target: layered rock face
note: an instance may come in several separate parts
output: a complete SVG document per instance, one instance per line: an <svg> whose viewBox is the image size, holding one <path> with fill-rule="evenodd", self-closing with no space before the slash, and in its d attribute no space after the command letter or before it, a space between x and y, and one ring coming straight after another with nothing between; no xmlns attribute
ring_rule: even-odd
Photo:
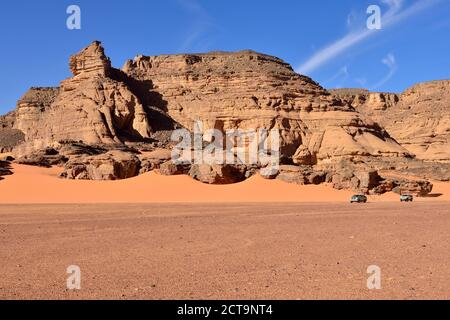
<svg viewBox="0 0 450 320"><path fill-rule="evenodd" d="M437 81L419 84L405 91L400 97L400 102L396 108L386 116L383 122L387 130L396 138L399 143L422 159L433 161L445 161L450 162L450 80L445 81Z"/></svg>
<svg viewBox="0 0 450 320"><path fill-rule="evenodd" d="M143 100L165 110L170 117L187 128L192 128L195 120L202 120L205 130L214 128L224 131L231 129L279 129L281 134L281 152L284 157L292 159L298 164L314 164L339 157L356 155L375 156L403 156L409 153L391 139L386 133L372 122L364 121L352 107L331 95L311 79L295 73L289 65L277 58L250 51L233 53L219 52L195 55L171 55L152 57L139 56L125 64L123 71L131 78L152 83L152 88L143 93ZM151 97L159 96L158 102Z"/></svg>
<svg viewBox="0 0 450 320"><path fill-rule="evenodd" d="M350 103L356 110L360 111L364 111L364 113L367 113L379 111L384 111L396 106L399 101L399 96L393 93L377 92L370 92L369 90L361 89L335 89L330 91L330 93Z"/></svg>
<svg viewBox="0 0 450 320"><path fill-rule="evenodd" d="M12 151L14 147L18 146L19 144L23 142L25 138L24 134L20 130L14 129L14 127L16 120L16 112L12 111L5 115L0 117L0 153L8 153Z"/></svg>
<svg viewBox="0 0 450 320"><path fill-rule="evenodd" d="M355 109L378 123L387 130L389 134L410 152L419 158L428 161L435 161L450 162L450 80L444 80L418 84L408 89L400 95L383 93L371 93L367 91L348 89L333 90L332 93L352 104Z"/></svg>
<svg viewBox="0 0 450 320"><path fill-rule="evenodd" d="M95 42L70 59L70 67L74 77L62 82L59 89L51 88L32 89L18 102L16 127L25 133L27 146L36 149L66 140L82 141L86 143L120 143L128 137L147 138L151 130L144 108L137 97L130 91L126 84L110 77L114 71L99 42Z"/></svg>
<svg viewBox="0 0 450 320"><path fill-rule="evenodd" d="M0 129L14 128L12 127L14 126L16 119L16 115L15 111L12 111L6 114L7 115L0 116Z"/></svg>
<svg viewBox="0 0 450 320"><path fill-rule="evenodd" d="M368 193L385 181L378 176L377 169L384 168L409 167L414 154L400 145L380 126L382 115L407 102L425 104L428 100L414 91L401 97L364 91L343 91L330 93L309 78L295 73L291 67L280 59L251 51L244 51L232 53L218 52L190 55L139 56L126 62L122 70L114 69L101 44L97 41L71 57L69 65L74 77L62 81L60 88L31 88L19 102L15 113L0 120L7 127L23 134L25 142L14 148L19 163L48 166L59 165L66 167L61 177L72 179L114 180L128 178L153 170L159 170L162 175L187 174L204 183L221 184L240 182L254 174L263 167L260 163L248 165L232 164L176 164L172 162L170 136L174 129L183 127L192 130L195 121L201 121L205 130L214 128L224 132L228 130L278 130L281 142L281 171L268 177L301 184L331 183L337 188L346 188ZM429 190L426 184L392 183L378 190L388 190L390 186L407 185ZM445 120L435 135L447 132ZM446 111L444 105L437 112Z"/></svg>
<svg viewBox="0 0 450 320"><path fill-rule="evenodd" d="M48 111L51 105L55 100L59 93L59 88L32 88L17 102L16 119L14 127L24 133L25 137L25 140L33 145L33 150L35 146L36 149L46 147L51 141L49 134L55 124L50 121L50 114Z"/></svg>

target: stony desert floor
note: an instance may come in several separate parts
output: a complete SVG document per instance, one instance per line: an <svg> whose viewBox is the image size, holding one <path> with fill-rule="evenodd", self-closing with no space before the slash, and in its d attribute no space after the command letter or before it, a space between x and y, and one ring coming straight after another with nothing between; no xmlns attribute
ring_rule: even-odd
<svg viewBox="0 0 450 320"><path fill-rule="evenodd" d="M450 202L408 203L386 202L352 205L348 203L232 204L107 204L0 205L0 299L254 299L450 299ZM81 269L81 291L69 291L66 287L68 265L78 265ZM381 268L382 290L367 290L367 267L374 264Z"/></svg>
<svg viewBox="0 0 450 320"><path fill-rule="evenodd" d="M13 165L14 174L0 181L0 299L309 299L383 299L450 298L450 219L449 184L437 183L432 196L409 204L399 204L398 195L388 194L381 197L370 197L367 205L349 205L352 192L335 190L328 186L300 186L254 177L243 183L225 186L205 185L183 176L165 177L152 173L122 181L105 182L60 180L57 176L60 170ZM377 265L382 269L382 290L373 291L367 290L367 267ZM67 267L72 265L81 267L81 291L67 290Z"/></svg>

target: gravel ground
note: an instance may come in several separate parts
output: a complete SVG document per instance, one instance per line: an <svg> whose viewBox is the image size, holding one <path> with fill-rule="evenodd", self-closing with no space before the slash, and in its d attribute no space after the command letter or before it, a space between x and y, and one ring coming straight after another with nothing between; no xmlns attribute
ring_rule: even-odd
<svg viewBox="0 0 450 320"><path fill-rule="evenodd" d="M450 299L450 202L404 204L396 203L372 203L364 205L354 205L339 203L293 204L162 204L35 205L0 205L0 299L420 299ZM367 268L373 264L381 268L381 290L368 290L367 285ZM69 276L66 272L69 265L79 266L81 271L81 290L68 290L66 283Z"/></svg>

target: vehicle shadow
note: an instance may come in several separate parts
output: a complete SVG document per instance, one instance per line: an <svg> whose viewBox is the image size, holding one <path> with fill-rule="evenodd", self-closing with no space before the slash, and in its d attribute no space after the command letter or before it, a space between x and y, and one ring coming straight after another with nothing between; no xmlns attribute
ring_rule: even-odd
<svg viewBox="0 0 450 320"><path fill-rule="evenodd" d="M423 197L428 198L437 198L443 196L443 194L441 193L433 193L429 194Z"/></svg>

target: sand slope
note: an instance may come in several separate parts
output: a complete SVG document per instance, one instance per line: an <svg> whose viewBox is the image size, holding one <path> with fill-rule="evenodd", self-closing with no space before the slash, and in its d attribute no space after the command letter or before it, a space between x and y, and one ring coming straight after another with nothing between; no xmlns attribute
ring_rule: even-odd
<svg viewBox="0 0 450 320"><path fill-rule="evenodd" d="M348 202L353 192L349 191L338 191L327 185L315 186L301 186L290 184L275 180L266 180L258 176L252 178L242 183L231 185L217 186L203 184L194 180L187 176L161 176L155 173L148 173L135 178L119 181L74 181L58 179L60 168L42 168L20 165L13 165L14 175L6 177L5 180L0 181L0 203L105 203L154 202ZM440 197L421 199L419 201L450 201L450 184L438 184L435 189L435 193L444 193ZM380 197L370 197L370 201L398 201L398 195L388 194Z"/></svg>

